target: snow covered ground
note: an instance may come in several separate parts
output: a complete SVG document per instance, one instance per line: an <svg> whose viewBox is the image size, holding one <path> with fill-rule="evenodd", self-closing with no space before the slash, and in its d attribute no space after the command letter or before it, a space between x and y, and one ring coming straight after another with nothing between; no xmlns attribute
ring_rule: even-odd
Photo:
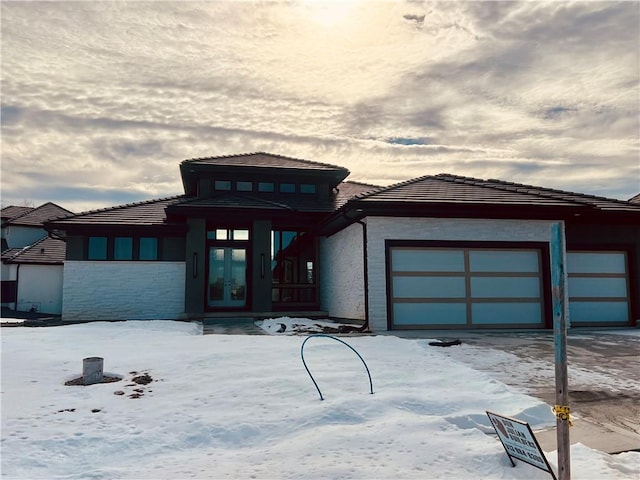
<svg viewBox="0 0 640 480"><path fill-rule="evenodd" d="M305 337L282 334L258 336L226 335L202 335L201 324L163 321L133 321L44 328L2 328L2 420L1 461L3 479L205 479L356 478L549 479L548 473L519 461L513 469L500 443L492 434L485 410L525 419L535 429L554 424L548 406L448 356L445 349L428 346L429 340L380 336L340 337L360 352L372 374L374 394L370 395L368 378L360 360L345 346L324 337L313 338L305 344L305 359L325 398L322 402L302 363L299 349ZM572 446L572 477L582 479L626 479L640 476L640 452L610 456L581 445ZM64 386L65 382L81 375L83 357L103 356L105 373L124 377L121 381L88 386ZM152 383L136 383L135 378L148 374ZM547 458L555 470L556 452L547 452Z"/></svg>

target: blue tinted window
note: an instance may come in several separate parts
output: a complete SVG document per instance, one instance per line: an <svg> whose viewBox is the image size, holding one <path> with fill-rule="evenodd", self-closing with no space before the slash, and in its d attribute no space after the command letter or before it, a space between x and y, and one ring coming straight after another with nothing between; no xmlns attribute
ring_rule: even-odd
<svg viewBox="0 0 640 480"><path fill-rule="evenodd" d="M224 181L216 180L214 183L214 189L216 190L223 191L227 191L231 190L231 181Z"/></svg>
<svg viewBox="0 0 640 480"><path fill-rule="evenodd" d="M238 181L236 184L236 190L239 191L249 191L249 192L253 190L253 183L249 181Z"/></svg>
<svg viewBox="0 0 640 480"><path fill-rule="evenodd" d="M139 260L158 260L158 238L154 237L140 237L140 243Z"/></svg>
<svg viewBox="0 0 640 480"><path fill-rule="evenodd" d="M289 183L283 183L281 184L280 185L280 192L285 193L295 193L296 189L296 188L295 184Z"/></svg>
<svg viewBox="0 0 640 480"><path fill-rule="evenodd" d="M303 193L308 194L312 194L316 193L316 185L314 184L301 184L300 187L300 192Z"/></svg>
<svg viewBox="0 0 640 480"><path fill-rule="evenodd" d="M274 184L270 182L259 182L258 186L258 190L261 192L273 192L274 190Z"/></svg>
<svg viewBox="0 0 640 480"><path fill-rule="evenodd" d="M132 260L133 256L133 239L130 237L116 237L114 240L114 260Z"/></svg>
<svg viewBox="0 0 640 480"><path fill-rule="evenodd" d="M88 249L87 260L107 260L107 237L89 237L88 242Z"/></svg>

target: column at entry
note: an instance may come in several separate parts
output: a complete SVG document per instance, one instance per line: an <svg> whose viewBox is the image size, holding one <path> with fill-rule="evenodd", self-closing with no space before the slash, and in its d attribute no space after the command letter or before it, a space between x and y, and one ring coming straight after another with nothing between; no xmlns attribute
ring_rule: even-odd
<svg viewBox="0 0 640 480"><path fill-rule="evenodd" d="M246 287L247 273L246 248L224 247L209 247L209 272L207 294L207 302L209 307L246 307L247 285Z"/></svg>

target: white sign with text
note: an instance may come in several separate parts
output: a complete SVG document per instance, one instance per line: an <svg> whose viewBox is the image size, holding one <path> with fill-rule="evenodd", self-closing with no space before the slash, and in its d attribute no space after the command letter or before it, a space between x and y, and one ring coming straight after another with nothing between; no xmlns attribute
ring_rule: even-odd
<svg viewBox="0 0 640 480"><path fill-rule="evenodd" d="M504 447L506 452L513 464L512 458L518 459L550 473L554 480L557 480L528 423L486 411L487 414L498 436Z"/></svg>

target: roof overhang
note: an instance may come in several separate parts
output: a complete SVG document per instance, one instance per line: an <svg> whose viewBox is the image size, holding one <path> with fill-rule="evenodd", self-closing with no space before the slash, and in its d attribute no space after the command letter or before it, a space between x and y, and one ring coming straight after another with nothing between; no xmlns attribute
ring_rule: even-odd
<svg viewBox="0 0 640 480"><path fill-rule="evenodd" d="M603 211L586 205L558 206L546 206L522 204L500 204L453 202L444 203L436 202L396 202L386 201L382 202L366 201L356 199L350 201L326 219L320 229L322 235L330 236L353 223L371 216L433 218L511 219L528 220L547 220L564 221L568 223L640 224L640 214L636 212Z"/></svg>

